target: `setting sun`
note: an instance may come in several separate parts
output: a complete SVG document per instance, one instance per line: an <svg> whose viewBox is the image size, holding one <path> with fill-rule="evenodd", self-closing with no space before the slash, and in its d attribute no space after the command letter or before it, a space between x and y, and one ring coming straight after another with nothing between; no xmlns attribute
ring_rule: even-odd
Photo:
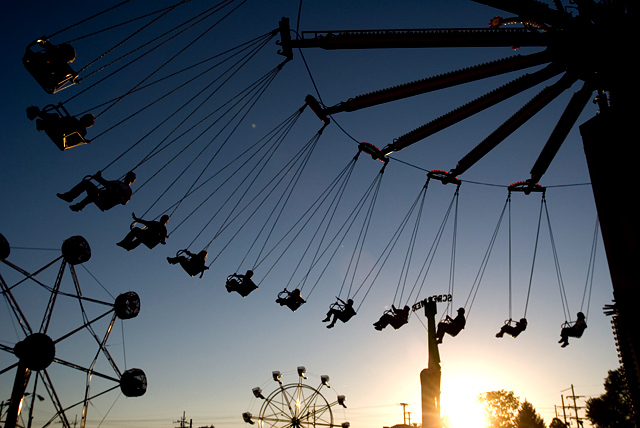
<svg viewBox="0 0 640 428"><path fill-rule="evenodd" d="M453 428L484 428L486 425L486 418L484 406L478 400L478 394L484 391L482 383L477 379L466 377L456 377L443 382L441 396L441 413L446 426Z"/></svg>

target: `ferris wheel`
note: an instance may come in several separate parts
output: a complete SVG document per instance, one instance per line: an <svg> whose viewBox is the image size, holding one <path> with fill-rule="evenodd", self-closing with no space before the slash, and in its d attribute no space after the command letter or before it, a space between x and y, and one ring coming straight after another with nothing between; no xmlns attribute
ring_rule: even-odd
<svg viewBox="0 0 640 428"><path fill-rule="evenodd" d="M1 404L8 404L4 420L6 428L13 428L19 425L24 398L30 396L29 415L25 425L30 428L34 419L34 409L36 396L40 402L36 423L44 427L60 422L65 428L77 425L66 414L81 408L80 428L86 427L89 403L95 405L95 400L110 391L118 389L125 397L140 397L146 392L147 380L145 373L140 369L134 368L121 371L107 348L107 341L117 319L126 320L136 317L140 310L140 300L137 294L131 291L118 295L112 303L84 296L74 267L89 260L92 254L88 243L82 236L73 236L62 243L62 255L38 270L29 272L9 261L10 247L7 240L0 233L0 262L24 277L11 284L0 274L0 294L7 304L10 314L21 331L15 331L22 338L12 347L0 342L0 350L17 357L0 361L0 376L15 371L15 376L10 400ZM36 293L21 290L29 283L35 283L36 287L44 289L50 296L39 329L26 311L36 302ZM52 366L64 366L80 373L86 379L78 397L55 387L57 382L67 386L71 376L67 373L62 376L53 376ZM84 352L78 351L78 337L81 332L88 332L89 343L97 344L98 351L86 355L94 357L81 364L78 360ZM43 277L43 271L61 261L54 283L50 286ZM81 316L81 325L70 326L61 319L69 317L70 312L79 312ZM64 273L68 268L74 288L68 291L63 285ZM39 393L38 386L46 390L47 399ZM100 336L97 329L106 325L106 332ZM50 411L52 415L49 420L41 418ZM100 378L99 389L95 385L94 378ZM104 356L107 362L99 363L99 356ZM30 303L25 305L19 301L26 299ZM101 308L89 310L94 304ZM109 369L104 371L99 364Z"/></svg>
<svg viewBox="0 0 640 428"><path fill-rule="evenodd" d="M243 420L247 423L253 425L257 420L260 427L290 427L294 428L319 427L339 427L346 428L350 426L349 422L338 423L334 421L332 408L339 405L346 408L344 395L336 395L335 401L331 401L324 396L321 391L330 389L329 376L325 375L320 376L320 384L316 387L305 384L303 380L308 379L305 367L299 366L297 370L298 378L297 382L283 383L281 371L272 371L272 380L278 383L276 389L266 396L262 394L262 388L256 387L252 390L254 397L262 401L258 417L249 412L243 413Z"/></svg>

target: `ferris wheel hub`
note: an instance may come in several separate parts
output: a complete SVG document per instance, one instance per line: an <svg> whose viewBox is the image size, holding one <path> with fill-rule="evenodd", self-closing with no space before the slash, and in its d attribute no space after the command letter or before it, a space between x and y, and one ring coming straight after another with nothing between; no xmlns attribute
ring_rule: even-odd
<svg viewBox="0 0 640 428"><path fill-rule="evenodd" d="M14 348L14 353L28 369L37 371L46 369L53 361L55 357L55 345L52 339L44 333L33 333L25 338L23 341L17 343Z"/></svg>

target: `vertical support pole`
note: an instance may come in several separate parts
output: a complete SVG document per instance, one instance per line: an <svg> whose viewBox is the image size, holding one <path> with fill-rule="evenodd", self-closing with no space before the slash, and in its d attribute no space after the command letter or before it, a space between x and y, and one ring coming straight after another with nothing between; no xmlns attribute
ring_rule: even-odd
<svg viewBox="0 0 640 428"><path fill-rule="evenodd" d="M439 351L435 336L436 330L435 317L437 310L435 301L430 299L424 303L425 315L428 321L428 338L429 360L428 368L421 371L420 376L421 383L422 419L422 428L441 428L440 401L441 369Z"/></svg>
<svg viewBox="0 0 640 428"><path fill-rule="evenodd" d="M4 428L16 428L17 426L24 397L27 385L30 377L31 371L23 362L20 362L17 368L10 402L5 423Z"/></svg>
<svg viewBox="0 0 640 428"><path fill-rule="evenodd" d="M637 263L640 258L640 225L638 221L634 183L637 179L637 158L629 152L637 143L637 119L632 113L638 109L631 104L622 102L622 107L614 108L612 98L612 106L580 126L591 181L613 288L613 293L618 313L618 320L627 334L618 338L629 346L621 346L626 352L621 353L622 361L634 411L635 426L640 428L640 319L637 315L637 305L640 300L640 271L637 267Z"/></svg>

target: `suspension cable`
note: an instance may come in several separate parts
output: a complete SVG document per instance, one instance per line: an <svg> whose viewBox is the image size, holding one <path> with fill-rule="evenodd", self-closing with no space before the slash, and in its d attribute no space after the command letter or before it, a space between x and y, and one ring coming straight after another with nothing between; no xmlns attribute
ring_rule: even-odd
<svg viewBox="0 0 640 428"><path fill-rule="evenodd" d="M265 277L269 274L304 230L311 220L324 204L324 203L331 195L333 190L338 190L331 203L327 212L331 211L331 207L337 205L336 198L339 202L344 188L349 181L358 158L357 154L332 181L319 196L303 214L281 238L263 260L273 252L292 233L301 225L298 231L293 236L289 242L266 273ZM307 273L305 279L317 262L316 259L312 264Z"/></svg>
<svg viewBox="0 0 640 428"><path fill-rule="evenodd" d="M524 312L523 318L526 318L531 289L533 280L533 276L536 258L538 248L539 236L543 209L546 205L545 200L545 195L543 192L542 196L540 209L537 229L536 232L536 237L533 256L528 287L527 295Z"/></svg>
<svg viewBox="0 0 640 428"><path fill-rule="evenodd" d="M585 318L588 318L588 316L590 305L591 293L593 284L594 276L595 262L597 246L599 226L599 218L596 216L596 220L592 242L592 247L590 253L590 257L587 272L587 277L585 281L585 286L582 299L581 306L581 312L585 313ZM585 302L586 298L586 311L584 308Z"/></svg>
<svg viewBox="0 0 640 428"><path fill-rule="evenodd" d="M88 68L117 48L156 22L175 9L178 6L176 5L170 7L165 10L158 16L145 25L140 28L129 35L112 47L88 63L77 72L81 73ZM81 79L77 80L83 80L89 77L97 72L102 70L138 50L138 49L126 54L95 71L86 75Z"/></svg>
<svg viewBox="0 0 640 428"><path fill-rule="evenodd" d="M312 206L317 206L294 238L287 247L287 249L292 245L295 239L309 223L314 215L318 212L320 208L330 195L332 190L337 189L327 209L319 222L312 235L308 240L308 244L298 259L298 262L291 275L286 285L288 287L291 283L307 254L316 240L316 237L323 231L317 244L315 252L311 259L310 267L297 286L298 289L303 290L312 268L318 259L330 226L332 223L336 210L343 195L347 184L350 180L358 155L356 155L323 192ZM312 209L310 208L305 215Z"/></svg>
<svg viewBox="0 0 640 428"><path fill-rule="evenodd" d="M97 17L103 14L119 7L129 2L131 0L124 0L124 1L95 14L76 23L69 26L50 35L49 38L60 34L68 30L88 21Z"/></svg>
<svg viewBox="0 0 640 428"><path fill-rule="evenodd" d="M178 108L173 110L160 124L153 128L118 156L102 169L103 171L111 166L144 141L163 124L176 115L185 108L201 94L212 85L229 73L236 73L241 67L245 65L248 58L248 54L228 68L219 76L207 85L195 95L185 102ZM251 90L270 74L270 72L252 84L199 121L168 143L164 144L168 139L182 124L184 120L172 130L151 149L147 155L129 170L134 170L170 146L187 133L215 114L235 99L241 96L246 92ZM185 83L183 86L194 81L228 60L232 58L227 58ZM229 81L229 77L217 86L213 93L218 91L225 84ZM232 55L232 57L245 50L247 48L243 48L240 52ZM120 125L123 121L108 129L110 130L114 127ZM257 38L251 41L252 42L262 38ZM129 120L133 115L125 119ZM237 67L234 72L234 67Z"/></svg>
<svg viewBox="0 0 640 428"><path fill-rule="evenodd" d="M410 296L413 296L415 291L415 299L414 303L418 301L420 293L426 281L427 276L435 256L436 251L438 247L456 199L458 194L455 192L446 211L438 230L418 274L410 292Z"/></svg>
<svg viewBox="0 0 640 428"><path fill-rule="evenodd" d="M498 218L497 223L492 235L487 249L481 262L480 267L473 282L468 296L463 307L466 309L465 314L466 318L468 319L474 302L476 297L489 260L491 253L500 229L503 218L508 206L510 206L510 192Z"/></svg>
<svg viewBox="0 0 640 428"><path fill-rule="evenodd" d="M259 148L251 154L249 158L243 162L241 166L231 173L229 177L224 180L217 188L202 200L198 206L182 220L182 222L175 227L171 233L173 233L210 199L219 190L247 165L254 157L258 156L263 149L275 138L279 138L279 133L287 129L291 126L291 122L297 120L298 111L296 112L256 142L225 165L185 195L182 199L183 200L190 196L234 164L238 162L257 147ZM177 202L163 211L166 212L175 207L179 203ZM201 231L195 239L200 235Z"/></svg>
<svg viewBox="0 0 640 428"><path fill-rule="evenodd" d="M184 199L191 191L231 137L237 129L242 121L255 105L260 98L264 93L277 74L277 68L268 78L257 91L250 95L244 104L229 120L187 166L183 170L163 192L147 211L151 209L187 171L194 163L217 139L226 128L232 124L233 120L237 119L237 122L225 139L218 146L217 150L201 170L198 176L174 208L171 214L175 212ZM196 138L196 140L202 136L218 122L222 117L221 117L200 133ZM187 148L184 148L166 164L161 168L163 169L176 159ZM235 103L225 114L230 112L244 97ZM189 146L195 142L195 140L188 144ZM239 114L243 115L238 119Z"/></svg>
<svg viewBox="0 0 640 428"><path fill-rule="evenodd" d="M571 320L570 316L570 312L568 304L568 300L566 295L566 291L563 283L563 279L561 274L559 260L556 247L554 238L551 226L550 218L547 206L545 202L545 210L549 231L552 249L553 256L559 288L566 323Z"/></svg>

